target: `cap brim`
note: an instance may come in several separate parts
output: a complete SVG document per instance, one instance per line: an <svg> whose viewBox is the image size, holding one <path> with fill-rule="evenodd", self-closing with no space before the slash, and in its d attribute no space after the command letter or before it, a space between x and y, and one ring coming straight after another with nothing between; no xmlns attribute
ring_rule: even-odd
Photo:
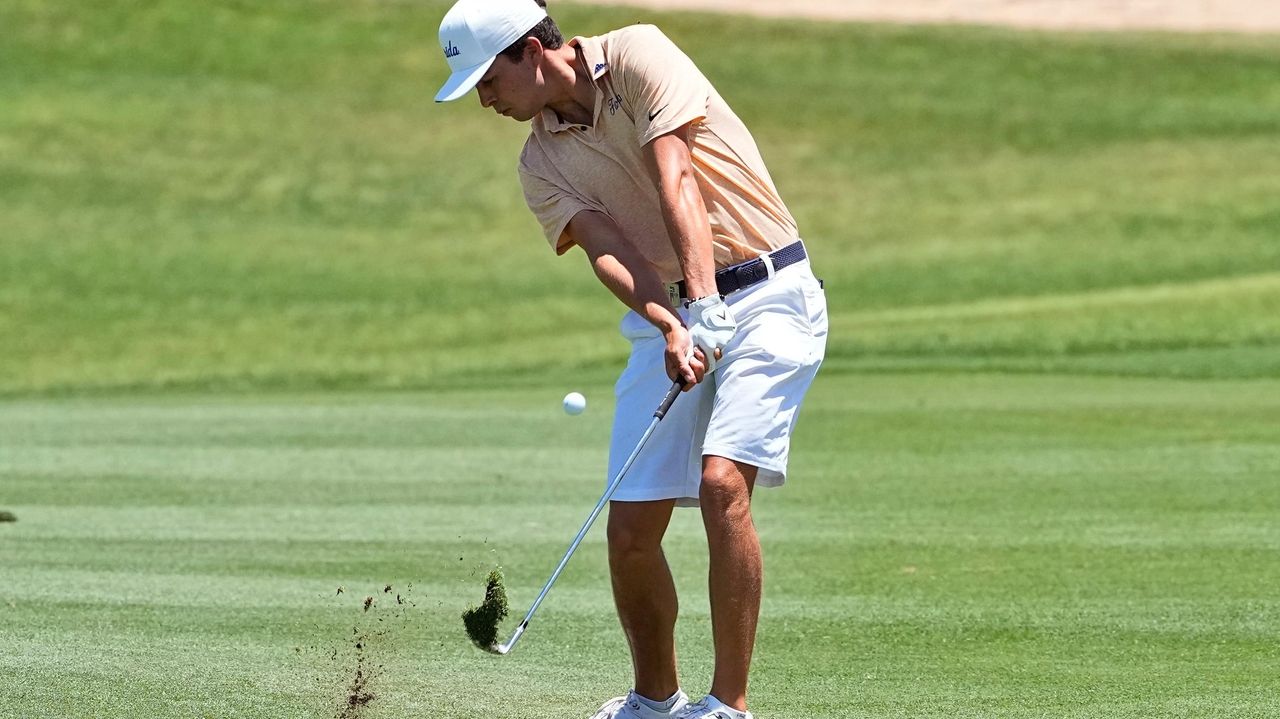
<svg viewBox="0 0 1280 719"><path fill-rule="evenodd" d="M476 65L453 72L446 82L435 96L435 102L449 102L459 98L471 90L478 82L495 60L496 56Z"/></svg>

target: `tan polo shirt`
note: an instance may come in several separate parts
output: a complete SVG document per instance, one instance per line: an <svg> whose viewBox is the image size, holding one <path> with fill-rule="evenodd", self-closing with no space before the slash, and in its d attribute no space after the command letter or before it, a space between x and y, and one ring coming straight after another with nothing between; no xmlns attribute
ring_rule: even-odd
<svg viewBox="0 0 1280 719"><path fill-rule="evenodd" d="M641 148L657 137L692 121L691 154L693 171L709 215L716 267L730 266L794 242L798 236L795 221L780 198L751 134L690 59L654 26L638 24L597 37L575 38L568 43L578 49L598 88L592 127L563 123L550 108L531 120L531 132L521 156L519 170L526 200L556 252L562 255L573 245L565 230L571 219L582 210L596 210L610 215L637 250L655 266L663 282L679 281L683 277L662 216L656 184L646 167Z"/></svg>

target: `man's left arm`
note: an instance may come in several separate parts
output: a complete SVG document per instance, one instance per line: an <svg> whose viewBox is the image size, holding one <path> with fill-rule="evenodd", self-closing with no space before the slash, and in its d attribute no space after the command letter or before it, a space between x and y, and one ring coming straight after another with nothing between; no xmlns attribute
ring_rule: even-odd
<svg viewBox="0 0 1280 719"><path fill-rule="evenodd" d="M716 284L712 234L708 213L694 174L690 152L691 122L659 136L644 146L644 156L657 187L661 210L670 240L681 267L690 304L690 333L695 345L701 347L707 358L708 371L713 371L715 360L721 357L723 349L736 331L736 322L718 292Z"/></svg>

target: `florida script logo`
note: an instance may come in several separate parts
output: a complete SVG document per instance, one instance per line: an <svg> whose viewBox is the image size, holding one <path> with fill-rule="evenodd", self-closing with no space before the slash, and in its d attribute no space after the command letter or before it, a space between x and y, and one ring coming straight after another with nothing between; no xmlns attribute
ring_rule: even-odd
<svg viewBox="0 0 1280 719"><path fill-rule="evenodd" d="M460 55L460 51L457 47L453 45L451 41L448 41L444 49L444 55L446 59Z"/></svg>

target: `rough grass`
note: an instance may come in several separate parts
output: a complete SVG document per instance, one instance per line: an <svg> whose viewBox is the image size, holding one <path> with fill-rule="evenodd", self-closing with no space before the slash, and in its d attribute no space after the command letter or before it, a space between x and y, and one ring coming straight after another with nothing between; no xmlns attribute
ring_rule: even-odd
<svg viewBox="0 0 1280 719"><path fill-rule="evenodd" d="M495 370L529 380L585 372L601 378L619 361L615 307L577 255L553 259L522 202L513 170L523 128L485 113L470 99L438 107L429 98L445 73L433 41L444 3L359 2L189 3L159 0L143 3L14 2L0 10L0 321L0 393L15 394L134 388L441 386L485 383ZM735 19L566 5L557 12L570 31L592 33L637 20L657 21L694 56L753 129L827 281L833 314L832 369L991 369L1201 376L1276 375L1280 194L1280 43L1266 38L1023 34L993 30L922 29Z"/></svg>

